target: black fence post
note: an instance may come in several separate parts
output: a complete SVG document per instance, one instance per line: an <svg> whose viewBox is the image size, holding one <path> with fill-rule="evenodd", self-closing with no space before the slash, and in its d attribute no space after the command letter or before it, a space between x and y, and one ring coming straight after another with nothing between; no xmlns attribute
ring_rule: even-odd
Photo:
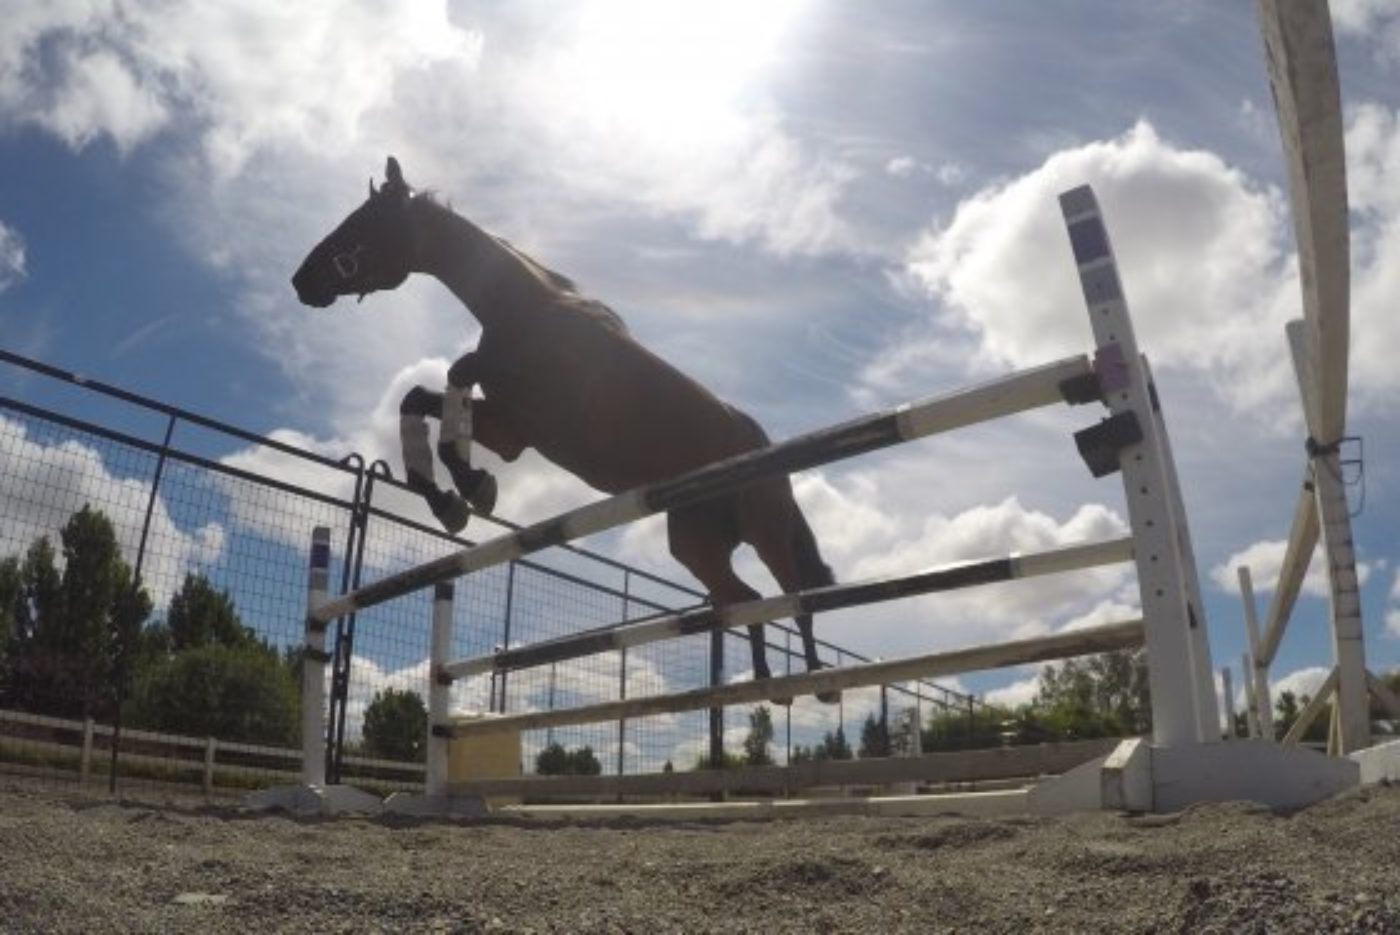
<svg viewBox="0 0 1400 935"><path fill-rule="evenodd" d="M118 632L118 651L114 666L114 715L109 777L109 794L115 794L121 737L122 717L126 691L126 681L129 673L132 653L131 636L126 626L120 626ZM177 418L173 413L167 417L166 428L153 475L133 572L129 602L134 607L141 589L144 560L153 513Z"/></svg>
<svg viewBox="0 0 1400 935"><path fill-rule="evenodd" d="M724 707L709 708L709 751L710 767L716 769L723 768ZM710 633L710 666L709 679L711 687L717 687L722 684L724 668L724 630L715 630Z"/></svg>
<svg viewBox="0 0 1400 935"><path fill-rule="evenodd" d="M501 649L509 649L510 645L513 615L514 591L517 563L513 561L507 565L507 579ZM491 692L493 696L488 703L488 709L506 713L508 671L502 670L499 675L499 703L495 699L497 680L493 672Z"/></svg>

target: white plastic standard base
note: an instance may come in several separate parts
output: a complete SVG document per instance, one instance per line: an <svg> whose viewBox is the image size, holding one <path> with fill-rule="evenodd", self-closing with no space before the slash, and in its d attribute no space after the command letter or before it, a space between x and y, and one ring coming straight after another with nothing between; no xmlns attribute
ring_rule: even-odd
<svg viewBox="0 0 1400 935"><path fill-rule="evenodd" d="M1353 760L1333 758L1306 748L1283 747L1271 741L1251 740L1158 747L1142 739L1124 741L1111 754L1041 783L1030 793L1030 811L1045 814L1104 809L1147 812L1173 812L1199 802L1250 801L1276 810L1308 806L1359 786L1361 770Z"/></svg>
<svg viewBox="0 0 1400 935"><path fill-rule="evenodd" d="M1357 763L1360 769L1360 781L1362 785L1376 784L1383 781L1400 782L1400 739L1384 743L1350 754L1349 759Z"/></svg>
<svg viewBox="0 0 1400 935"><path fill-rule="evenodd" d="M297 815L382 814L385 804L379 797L347 785L302 785L276 787L251 793L244 798L244 807L255 810L267 810L280 809Z"/></svg>
<svg viewBox="0 0 1400 935"><path fill-rule="evenodd" d="M488 816L488 810L482 798L476 795L436 795L412 793L393 793L384 803L384 811L389 814L426 817L479 818Z"/></svg>

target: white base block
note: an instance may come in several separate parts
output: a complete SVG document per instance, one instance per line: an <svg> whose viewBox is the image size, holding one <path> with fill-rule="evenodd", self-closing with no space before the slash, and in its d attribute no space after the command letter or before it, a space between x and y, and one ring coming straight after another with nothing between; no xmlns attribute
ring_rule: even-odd
<svg viewBox="0 0 1400 935"><path fill-rule="evenodd" d="M1376 784L1383 781L1400 782L1400 740L1395 740L1351 753L1349 758L1358 764L1360 769L1360 781L1362 785Z"/></svg>
<svg viewBox="0 0 1400 935"><path fill-rule="evenodd" d="M382 800L371 794L346 785L303 785L276 787L251 793L244 798L244 807L256 810L280 809L299 815L334 815L352 813L375 815L382 813L384 804Z"/></svg>
<svg viewBox="0 0 1400 935"><path fill-rule="evenodd" d="M401 792L392 794L384 803L384 811L390 814L429 817L479 818L488 816L488 810L480 795L433 795Z"/></svg>
<svg viewBox="0 0 1400 935"><path fill-rule="evenodd" d="M1333 758L1305 748L1283 747L1271 741L1254 740L1158 747L1140 739L1125 741L1105 758L1087 763L1063 775L1044 781L1030 793L1030 810L1044 814L1101 809L1170 813L1199 802L1251 801L1277 810L1307 806L1358 786L1361 768L1353 760Z"/></svg>

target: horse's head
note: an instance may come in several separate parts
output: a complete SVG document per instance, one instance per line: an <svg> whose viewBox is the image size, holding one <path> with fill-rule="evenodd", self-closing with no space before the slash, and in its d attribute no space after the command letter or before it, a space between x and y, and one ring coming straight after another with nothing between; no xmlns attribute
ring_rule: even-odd
<svg viewBox="0 0 1400 935"><path fill-rule="evenodd" d="M311 251L291 279L301 303L319 308L328 307L341 295L363 295L376 291L396 288L408 277L413 259L413 237L409 214L412 191L404 179L398 161L391 156L387 162L385 182L377 190L371 180L369 197Z"/></svg>

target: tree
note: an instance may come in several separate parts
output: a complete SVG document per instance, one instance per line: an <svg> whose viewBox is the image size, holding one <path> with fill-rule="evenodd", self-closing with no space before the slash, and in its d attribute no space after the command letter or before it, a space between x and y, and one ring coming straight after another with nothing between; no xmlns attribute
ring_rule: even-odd
<svg viewBox="0 0 1400 935"><path fill-rule="evenodd" d="M1085 738L1107 736L1143 735L1151 732L1151 712L1145 653L1140 650L1122 650L1066 661L1058 666L1047 666L1041 675L1041 687L1032 706L1038 721L1055 736L1067 738Z"/></svg>
<svg viewBox="0 0 1400 935"><path fill-rule="evenodd" d="M60 533L64 570L59 574L53 547L46 536L34 541L18 571L19 596L14 595L15 578L8 577L10 640L9 662L11 702L19 706L62 716L91 716L107 708L125 689L117 682L127 674L121 663L125 651L133 644L151 608L150 598L134 584L132 571L122 558L112 525L103 514L86 505L71 517Z"/></svg>
<svg viewBox="0 0 1400 935"><path fill-rule="evenodd" d="M217 590L201 573L187 573L179 591L172 597L166 618L171 652L178 652L215 643L235 647L248 645L257 641L254 633L242 623L229 592Z"/></svg>
<svg viewBox="0 0 1400 935"><path fill-rule="evenodd" d="M602 765L590 747L586 746L570 751L566 750L560 742L554 741L547 745L536 757L536 773L540 775L600 775L602 770Z"/></svg>
<svg viewBox="0 0 1400 935"><path fill-rule="evenodd" d="M892 745L887 722L871 713L867 717L862 727L859 749L859 757L864 758L872 758L887 757L892 755Z"/></svg>
<svg viewBox="0 0 1400 935"><path fill-rule="evenodd" d="M297 739L299 703L297 688L276 651L260 642L235 648L216 643L189 649L149 665L137 676L127 712L132 725L191 736L206 736L251 743L274 744L292 743Z"/></svg>
<svg viewBox="0 0 1400 935"><path fill-rule="evenodd" d="M1275 700L1274 727L1276 738L1281 739L1292 728L1312 699L1307 695L1298 695L1291 691L1285 690ZM1301 741L1318 743L1326 742L1329 730L1330 720L1325 708L1312 722L1301 737Z"/></svg>
<svg viewBox="0 0 1400 935"><path fill-rule="evenodd" d="M422 698L416 691L388 688L375 694L364 715L363 748L367 755L385 759L418 762L426 761L426 737L428 725L428 711Z"/></svg>
<svg viewBox="0 0 1400 935"><path fill-rule="evenodd" d="M829 731L825 733L822 742L814 749L814 760L848 760L853 758L853 752L847 740L842 726L838 726L834 732Z"/></svg>
<svg viewBox="0 0 1400 935"><path fill-rule="evenodd" d="M744 763L751 766L771 765L774 761L768 749L774 735L774 731L769 707L760 704L749 715L749 731L743 743L744 755Z"/></svg>

